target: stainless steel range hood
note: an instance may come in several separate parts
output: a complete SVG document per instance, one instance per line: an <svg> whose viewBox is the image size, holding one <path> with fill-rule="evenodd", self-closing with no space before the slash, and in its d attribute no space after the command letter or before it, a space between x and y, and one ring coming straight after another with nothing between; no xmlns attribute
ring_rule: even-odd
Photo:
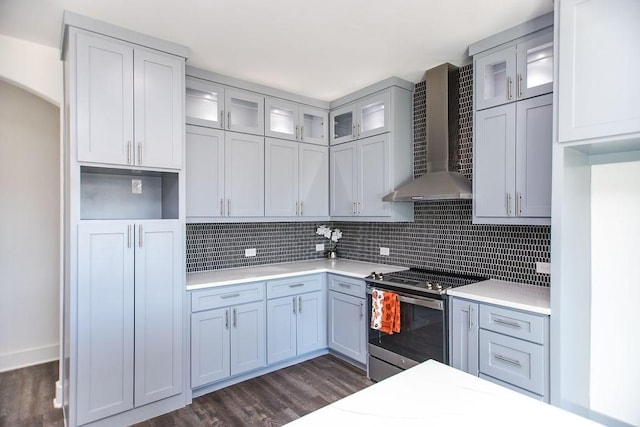
<svg viewBox="0 0 640 427"><path fill-rule="evenodd" d="M450 64L446 63L426 71L426 100L427 132L426 142L427 146L427 172L415 180L401 186L391 193L383 197L382 201L407 202L426 200L465 199L472 199L472 187L470 181L458 172L458 121L459 117L458 108L458 68Z"/></svg>

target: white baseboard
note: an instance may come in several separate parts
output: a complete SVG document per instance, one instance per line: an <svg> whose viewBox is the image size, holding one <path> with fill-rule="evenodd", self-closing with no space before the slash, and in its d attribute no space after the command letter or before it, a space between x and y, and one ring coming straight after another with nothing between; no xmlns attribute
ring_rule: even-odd
<svg viewBox="0 0 640 427"><path fill-rule="evenodd" d="M59 344L53 344L51 345L45 346L23 350L11 353L0 354L0 372L7 371L57 360L59 357Z"/></svg>

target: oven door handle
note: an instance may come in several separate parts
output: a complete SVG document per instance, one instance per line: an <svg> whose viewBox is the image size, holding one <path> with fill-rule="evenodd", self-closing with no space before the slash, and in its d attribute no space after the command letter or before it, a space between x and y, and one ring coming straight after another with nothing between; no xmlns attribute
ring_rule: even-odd
<svg viewBox="0 0 640 427"><path fill-rule="evenodd" d="M420 306L437 310L442 311L444 310L444 304L442 300L437 300L426 298L419 298L406 296L395 292L398 296L399 301L406 303ZM367 295L372 293L371 287L366 289Z"/></svg>

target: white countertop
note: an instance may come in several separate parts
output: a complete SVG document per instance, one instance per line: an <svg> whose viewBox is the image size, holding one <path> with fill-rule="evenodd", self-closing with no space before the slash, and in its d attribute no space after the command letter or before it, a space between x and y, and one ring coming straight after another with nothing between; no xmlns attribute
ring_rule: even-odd
<svg viewBox="0 0 640 427"><path fill-rule="evenodd" d="M455 288L447 291L448 295L464 298L481 302L490 303L547 315L551 315L550 304L550 289L546 287L491 279L489 280Z"/></svg>
<svg viewBox="0 0 640 427"><path fill-rule="evenodd" d="M598 424L586 419L432 360L429 360L318 410L288 424L293 427L314 426L462 426L594 426Z"/></svg>
<svg viewBox="0 0 640 427"><path fill-rule="evenodd" d="M276 279L301 275L328 272L358 278L364 278L374 271L384 273L406 270L406 267L372 263L342 259L322 259L247 267L242 267L192 273L187 273L187 290L192 290L264 280Z"/></svg>

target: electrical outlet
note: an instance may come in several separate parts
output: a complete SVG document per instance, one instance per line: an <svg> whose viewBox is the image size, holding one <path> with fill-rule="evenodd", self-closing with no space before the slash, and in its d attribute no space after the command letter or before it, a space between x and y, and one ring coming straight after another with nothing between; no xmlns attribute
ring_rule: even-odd
<svg viewBox="0 0 640 427"><path fill-rule="evenodd" d="M380 255L385 256L389 256L390 252L389 248L384 247L380 247Z"/></svg>
<svg viewBox="0 0 640 427"><path fill-rule="evenodd" d="M256 248L252 248L248 249L245 249L245 257L252 257L256 256Z"/></svg>
<svg viewBox="0 0 640 427"><path fill-rule="evenodd" d="M536 273L549 275L550 273L550 263L546 262L536 262Z"/></svg>
<svg viewBox="0 0 640 427"><path fill-rule="evenodd" d="M142 192L142 180L140 179L132 179L131 186L132 184L132 194L141 194Z"/></svg>
<svg viewBox="0 0 640 427"><path fill-rule="evenodd" d="M325 245L323 244L316 244L315 246L315 250L318 251L324 251L325 247Z"/></svg>

